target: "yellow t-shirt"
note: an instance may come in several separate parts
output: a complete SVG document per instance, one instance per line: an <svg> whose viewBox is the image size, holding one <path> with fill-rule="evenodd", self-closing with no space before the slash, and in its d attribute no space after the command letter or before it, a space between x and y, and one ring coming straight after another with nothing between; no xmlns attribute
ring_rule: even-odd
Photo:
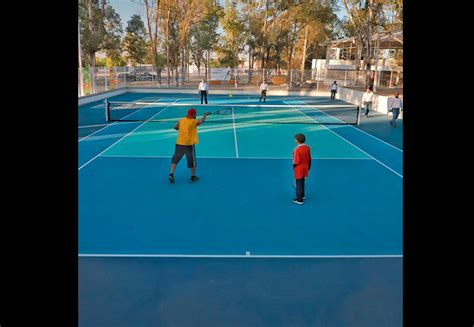
<svg viewBox="0 0 474 327"><path fill-rule="evenodd" d="M191 145L196 144L198 143L197 130L197 125L198 121L195 119L191 119L186 117L179 120L179 124L178 135L177 139L176 144L181 145Z"/></svg>

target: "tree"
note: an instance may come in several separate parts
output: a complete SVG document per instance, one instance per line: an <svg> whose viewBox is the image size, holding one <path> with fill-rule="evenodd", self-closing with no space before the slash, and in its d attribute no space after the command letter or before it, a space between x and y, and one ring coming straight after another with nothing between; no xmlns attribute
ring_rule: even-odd
<svg viewBox="0 0 474 327"><path fill-rule="evenodd" d="M202 64L205 66L205 75L207 79L210 52L217 46L219 39L219 34L216 32L219 25L219 20L224 16L223 8L219 5L218 1L212 0L206 0L202 2L204 11L202 17L195 25L191 27L190 36L190 49L192 58L199 71Z"/></svg>
<svg viewBox="0 0 474 327"><path fill-rule="evenodd" d="M325 40L332 34L328 27L332 25L337 18L334 12L335 3L332 1L310 0L309 3L305 3L301 5L301 12L304 14L301 20L304 27L303 34L301 40L301 83L304 83L304 74L308 49L317 43Z"/></svg>
<svg viewBox="0 0 474 327"><path fill-rule="evenodd" d="M220 45L217 49L219 56L219 62L223 65L237 68L239 64L239 54L244 48L247 36L245 27L242 15L240 15L236 7L236 2L229 3L229 0L226 0L226 6L223 17L221 19L221 24L226 34L221 35Z"/></svg>
<svg viewBox="0 0 474 327"><path fill-rule="evenodd" d="M181 66L182 83L184 80L184 75L185 67L189 61L188 57L189 49L188 51L189 46L191 29L192 26L201 20L205 12L202 0L177 0L177 5L178 14L176 17L176 38L175 42L176 46L176 61L178 65L177 67ZM178 79L178 69L176 72L176 80L178 84ZM192 10L188 9L192 8Z"/></svg>
<svg viewBox="0 0 474 327"><path fill-rule="evenodd" d="M83 49L84 57L88 67L90 67L90 79L91 93L94 93L94 77L95 57L95 53L101 49L101 47L105 33L104 20L106 0L80 0L78 4L79 8L78 7L81 41L81 48Z"/></svg>
<svg viewBox="0 0 474 327"><path fill-rule="evenodd" d="M158 79L158 83L161 84L161 71L163 66L159 59L159 55L158 51L159 43L158 35L160 15L160 0L144 0L145 9L146 17L147 29L149 41L149 54L151 54L152 64L156 71Z"/></svg>
<svg viewBox="0 0 474 327"><path fill-rule="evenodd" d="M121 66L125 64L122 55L121 39L123 32L121 21L120 17L110 5L105 7L104 23L105 31L103 40L101 45L101 49L106 51L107 58L106 62L108 67L110 68L114 66Z"/></svg>
<svg viewBox="0 0 474 327"><path fill-rule="evenodd" d="M144 63L144 61L146 54L146 39L145 41L146 32L144 24L139 15L133 15L127 23L126 32L122 45L123 45L123 49L127 52L126 57L127 59L131 60L133 65L140 64Z"/></svg>
<svg viewBox="0 0 474 327"><path fill-rule="evenodd" d="M399 5L400 1L394 0L341 0L342 3L347 15L355 37L357 50L356 57L356 66L357 76L360 69L360 63L362 55L364 52L363 61L364 67L366 71L366 87L369 87L371 80L371 66L370 62L373 57L372 44L372 40L374 33L380 32L380 26L382 26L384 17L383 12L387 7L386 5L387 1L395 1L393 2Z"/></svg>

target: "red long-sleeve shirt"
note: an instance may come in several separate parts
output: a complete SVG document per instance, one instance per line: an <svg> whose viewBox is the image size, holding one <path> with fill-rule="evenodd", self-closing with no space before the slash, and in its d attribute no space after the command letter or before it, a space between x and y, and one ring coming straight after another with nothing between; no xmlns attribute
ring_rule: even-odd
<svg viewBox="0 0 474 327"><path fill-rule="evenodd" d="M294 175L295 179L300 179L308 176L309 169L311 168L311 160L310 147L305 144L299 144L293 151L292 155L293 159Z"/></svg>

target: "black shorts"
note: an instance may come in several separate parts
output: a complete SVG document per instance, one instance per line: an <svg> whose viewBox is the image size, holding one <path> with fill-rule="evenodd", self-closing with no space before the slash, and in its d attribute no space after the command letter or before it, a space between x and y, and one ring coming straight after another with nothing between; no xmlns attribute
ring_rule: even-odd
<svg viewBox="0 0 474 327"><path fill-rule="evenodd" d="M262 90L261 93L262 96L266 96L266 92L268 92L266 90Z"/></svg>
<svg viewBox="0 0 474 327"><path fill-rule="evenodd" d="M175 152L172 158L172 163L174 164L178 164L181 159L182 159L183 155L186 155L187 163L188 168L192 168L196 167L196 163L195 146L193 145L182 145L176 144L175 148Z"/></svg>

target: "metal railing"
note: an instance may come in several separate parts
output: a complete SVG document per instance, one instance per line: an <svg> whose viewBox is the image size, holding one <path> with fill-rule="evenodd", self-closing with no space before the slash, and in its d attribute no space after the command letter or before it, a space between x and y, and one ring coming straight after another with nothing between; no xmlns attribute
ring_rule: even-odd
<svg viewBox="0 0 474 327"><path fill-rule="evenodd" d="M189 88L197 88L199 83L203 79L207 79L210 88L219 89L246 89L257 90L264 78L272 89L296 90L303 89L311 89L324 91L328 90L332 82L336 80L339 86L365 86L366 80L366 71L331 69L309 69L302 71L298 69L287 70L283 69L208 68L207 72L204 68L191 67L185 70L181 68L162 68L158 70L150 66L127 67L96 67L92 69L88 67L83 67L82 72L84 94L81 94L81 88L80 71L78 71L78 95L82 96L104 92L127 87L151 87L164 88L168 87ZM403 71L394 70L390 71L379 71L376 79L377 87L390 88L403 88Z"/></svg>

